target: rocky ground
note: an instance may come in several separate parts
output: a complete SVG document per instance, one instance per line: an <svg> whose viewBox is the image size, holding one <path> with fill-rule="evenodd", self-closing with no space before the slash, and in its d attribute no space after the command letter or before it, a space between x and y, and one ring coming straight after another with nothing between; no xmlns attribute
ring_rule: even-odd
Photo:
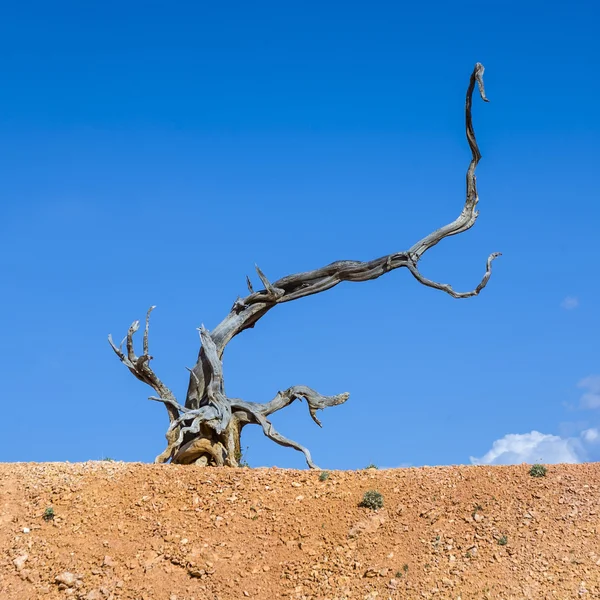
<svg viewBox="0 0 600 600"><path fill-rule="evenodd" d="M0 599L5 600L51 599L116 600L221 600L251 598L328 599L446 599L600 598L600 464L549 466L546 477L531 478L528 466L419 468L328 473L274 469L203 469L191 466L153 465L106 462L71 464L0 464ZM377 511L358 505L369 489L381 492L385 506Z"/></svg>

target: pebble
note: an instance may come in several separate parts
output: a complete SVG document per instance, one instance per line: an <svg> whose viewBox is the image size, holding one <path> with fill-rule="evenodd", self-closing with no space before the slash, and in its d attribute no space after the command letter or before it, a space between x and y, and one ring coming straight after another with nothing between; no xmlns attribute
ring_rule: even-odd
<svg viewBox="0 0 600 600"><path fill-rule="evenodd" d="M25 564L29 557L26 553L19 556L13 560L13 563L17 570L17 571L21 571L24 567Z"/></svg>
<svg viewBox="0 0 600 600"><path fill-rule="evenodd" d="M71 572L65 571L55 577L55 581L60 584L62 584L68 587L73 587L77 579L75 575Z"/></svg>

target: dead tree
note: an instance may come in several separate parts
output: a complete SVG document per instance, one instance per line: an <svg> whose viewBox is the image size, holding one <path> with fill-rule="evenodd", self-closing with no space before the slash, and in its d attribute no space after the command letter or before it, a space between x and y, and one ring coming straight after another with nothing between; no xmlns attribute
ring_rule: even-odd
<svg viewBox="0 0 600 600"><path fill-rule="evenodd" d="M482 100L486 101L483 80L484 66L477 62L472 73L466 96L466 135L472 154L466 177L466 201L458 218L429 234L414 244L410 249L365 262L348 260L335 262L316 270L287 276L271 283L257 265L256 270L264 289L254 291L251 281L247 278L248 295L235 301L228 315L212 331L199 327L201 345L196 364L190 371L189 384L184 406L151 369L148 338L150 313L155 307L148 309L143 337L143 353L139 357L134 351L134 335L140 327L139 321L133 322L119 348L109 335L109 342L119 358L138 379L152 387L158 395L149 398L164 403L169 415L170 424L166 433L167 447L154 461L160 463L168 462L217 466L239 466L241 430L250 423L261 426L265 435L278 444L296 449L304 454L309 467L316 468L308 449L280 434L268 419L270 415L299 399L307 400L310 416L320 426L315 411L344 403L349 397L348 393L325 397L307 386L294 386L279 392L269 402L261 404L228 397L225 392L222 363L225 347L236 335L254 326L265 314L279 304L323 292L345 281L360 282L375 279L395 269L406 268L420 284L443 291L455 298L467 298L478 295L486 285L491 275L492 262L501 253L493 253L487 258L486 272L478 286L470 292L455 292L450 285L429 280L419 271L418 264L423 254L445 238L462 233L473 226L478 215L476 208L478 201L475 171L481 156L476 141L471 115L473 91L477 83Z"/></svg>

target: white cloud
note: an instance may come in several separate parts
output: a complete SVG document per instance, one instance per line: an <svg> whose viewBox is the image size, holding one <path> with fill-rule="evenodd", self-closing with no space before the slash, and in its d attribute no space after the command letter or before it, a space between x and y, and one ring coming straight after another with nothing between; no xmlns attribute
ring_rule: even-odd
<svg viewBox="0 0 600 600"><path fill-rule="evenodd" d="M578 307L579 305L579 301L577 297L571 296L566 296L561 303L561 307L566 310L572 310Z"/></svg>
<svg viewBox="0 0 600 600"><path fill-rule="evenodd" d="M471 463L477 465L505 465L525 463L531 464L540 462L545 464L568 463L578 463L585 460L585 452L580 440L576 438L563 438L559 436L533 431L525 434L508 434L494 442L490 450L482 458L470 457ZM598 430L586 430L589 438L598 434Z"/></svg>
<svg viewBox="0 0 600 600"><path fill-rule="evenodd" d="M600 442L600 431L596 428L591 428L585 430L581 432L581 436L584 441L591 444L593 443Z"/></svg>
<svg viewBox="0 0 600 600"><path fill-rule="evenodd" d="M589 408L591 409L600 407L600 375L591 375L581 380L576 386L585 390L580 399L581 408Z"/></svg>

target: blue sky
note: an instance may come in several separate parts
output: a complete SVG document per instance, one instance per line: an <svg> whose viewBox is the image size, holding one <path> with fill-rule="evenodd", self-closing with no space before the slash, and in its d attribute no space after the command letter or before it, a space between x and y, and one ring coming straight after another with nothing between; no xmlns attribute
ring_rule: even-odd
<svg viewBox="0 0 600 600"><path fill-rule="evenodd" d="M464 291L479 283L489 252L502 251L490 283L479 297L461 301L419 285L404 269L368 283L344 284L323 294L280 306L228 345L224 365L228 395L266 402L280 389L304 383L326 394L351 392L347 404L322 412L323 430L315 427L301 402L274 416L280 432L310 447L317 465L334 469L427 464L582 461L600 459L599 249L600 151L598 9L596 2L437 2L169 3L108 2L4 3L0 20L1 73L0 118L0 266L2 273L0 354L4 415L0 422L0 461L81 461L109 456L126 461L151 461L164 447L167 413L116 359L105 339L109 332L118 338L155 303L150 339L155 371L182 401L198 347L197 326L213 327L224 317L257 263L271 279L343 259L365 260L408 248L426 233L457 217L464 201L464 175L470 156L464 137L464 93L475 61L484 63L489 104L474 102L474 121L483 158L478 171L480 217L473 230L443 242L423 257L421 271ZM258 428L246 427L243 440L251 466L305 467L302 455L269 442Z"/></svg>

